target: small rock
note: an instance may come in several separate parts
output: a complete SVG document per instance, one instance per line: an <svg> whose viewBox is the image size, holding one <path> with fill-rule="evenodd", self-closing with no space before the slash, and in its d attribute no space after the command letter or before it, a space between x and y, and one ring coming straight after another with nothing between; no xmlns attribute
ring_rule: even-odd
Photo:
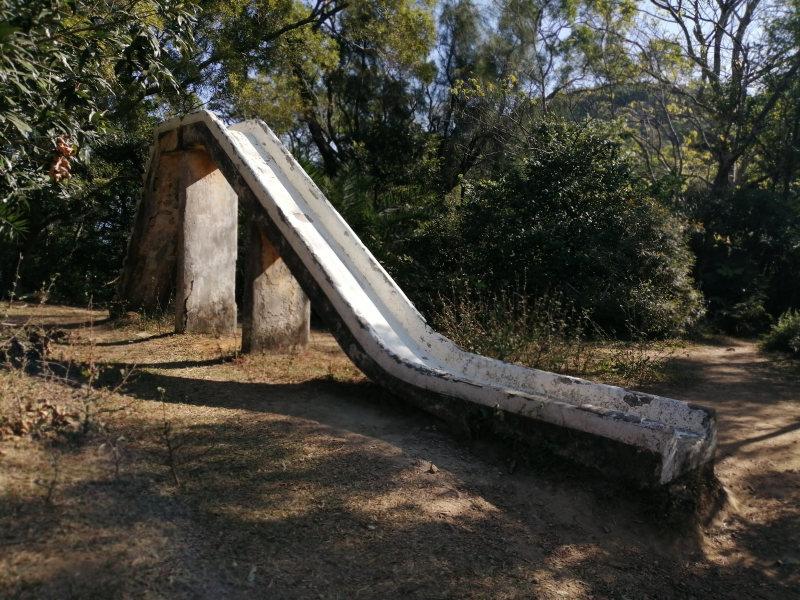
<svg viewBox="0 0 800 600"><path fill-rule="evenodd" d="M559 590L555 592L557 593L555 594L562 596L567 596L568 594L568 592Z"/></svg>
<svg viewBox="0 0 800 600"><path fill-rule="evenodd" d="M604 526L603 529L604 532L608 534L609 532L610 534L610 528L609 528L606 526Z"/></svg>
<svg viewBox="0 0 800 600"><path fill-rule="evenodd" d="M438 472L440 470L436 466L435 464L431 463L428 472L432 474L434 474Z"/></svg>
<svg viewBox="0 0 800 600"><path fill-rule="evenodd" d="M252 566L249 572L247 579L248 583L252 584L255 580L257 570L258 566Z"/></svg>
<svg viewBox="0 0 800 600"><path fill-rule="evenodd" d="M370 531L373 531L377 529L377 526L373 524L370 524L366 526L366 529Z"/></svg>

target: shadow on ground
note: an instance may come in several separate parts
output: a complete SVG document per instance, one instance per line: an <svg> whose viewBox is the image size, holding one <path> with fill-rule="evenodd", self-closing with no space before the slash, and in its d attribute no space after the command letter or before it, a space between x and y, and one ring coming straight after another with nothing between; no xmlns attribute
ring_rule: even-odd
<svg viewBox="0 0 800 600"><path fill-rule="evenodd" d="M274 385L200 380L146 372L127 392L154 401L161 386L173 402L222 409L230 416L213 424L182 425L179 434L186 456L181 459L181 499L189 507L192 531L203 531L203 561L224 566L225 581L237 582L228 593L279 598L630 598L798 598L797 567L774 564L784 548L775 547L781 531L798 525L796 512L773 522L724 525L756 562L744 562L732 551L727 567L705 561L700 547L679 557L666 551L665 533L646 521L649 507L619 497L617 488L601 480L567 476L569 469L557 464L549 473L538 465L509 473L509 459L525 463L514 451L452 439L437 420L391 400L375 385L318 380L298 384ZM203 579L181 581L187 592L203 596ZM164 448L153 447L150 460L164 462ZM755 563L775 565L766 570ZM431 462L440 470L431 474Z"/></svg>
<svg viewBox="0 0 800 600"><path fill-rule="evenodd" d="M12 598L155 598L386 599L403 598L644 600L737 599L797 600L800 593L798 566L798 503L788 499L766 519L742 518L733 510L692 538L658 528L658 511L647 499L546 455L535 456L507 444L455 438L441 421L415 410L368 382L349 383L326 378L288 384L224 382L227 357L190 360L177 356L164 362L153 361L124 391L139 400L132 415L118 425L109 419L108 434L83 448L57 448L64 471L52 505L0 491L0 592ZM800 477L766 466L743 477L735 496L745 508L773 498L776 478ZM734 453L797 432L793 421L736 441L744 426L731 420L724 440ZM754 404L750 420L781 410L786 398L764 396ZM82 475L73 456L94 456L105 475ZM13 579L25 565L35 565L36 579ZM122 465L117 477L109 447L118 447ZM206 369L190 377L179 369ZM733 402L746 402L746 390ZM47 482L46 459L40 477Z"/></svg>

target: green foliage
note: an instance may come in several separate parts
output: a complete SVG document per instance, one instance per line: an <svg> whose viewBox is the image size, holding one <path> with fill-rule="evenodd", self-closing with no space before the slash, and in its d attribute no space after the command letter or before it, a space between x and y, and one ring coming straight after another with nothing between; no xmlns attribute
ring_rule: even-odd
<svg viewBox="0 0 800 600"><path fill-rule="evenodd" d="M707 224L707 228L692 235L692 248L700 258L697 264L697 277L708 303L709 316L718 328L731 333L751 332L766 329L771 320L770 315L780 314L800 301L800 253L800 213L797 198L793 193L785 195L769 189L740 189L723 198L711 194L709 190L703 188L685 193L682 206L689 209L689 216ZM709 238L709 230L717 232Z"/></svg>
<svg viewBox="0 0 800 600"><path fill-rule="evenodd" d="M691 248L696 258L695 279L709 301L709 315L717 327L732 332L763 328L773 316L797 304L800 287L792 231L798 215L797 187L799 116L797 74L800 70L797 2L773 3L745 0L735 4L688 4L678 7L651 0L639 5L636 10L653 10L652 22L640 14L613 27L599 27L591 20L575 31L575 48L598 84L575 90L581 113L611 123L630 153L636 156L635 173L651 182L651 191L692 227Z"/></svg>
<svg viewBox="0 0 800 600"><path fill-rule="evenodd" d="M22 254L20 286L25 291L35 291L52 280L54 297L84 302L111 298L112 284L122 260L136 200L146 147L151 141L153 119L146 114L157 106L143 97L176 85L169 66L190 42L194 6L182 0L140 0L91 3L80 0L3 0L0 10L0 198L0 280L8 285ZM65 159L77 149L77 156L69 158L71 173L58 180L48 175L57 158ZM71 148L67 154L55 152L59 135Z"/></svg>
<svg viewBox="0 0 800 600"><path fill-rule="evenodd" d="M35 290L58 273L51 290L51 298L84 303L93 302L100 304L111 300L114 294L117 274L124 258L141 184L140 173L144 167L149 146L152 142L152 127L155 120L139 113L120 123L92 146L92 161L78 172L70 184L72 194L60 196L44 193L31 193L31 216L34 223L52 221L32 239L29 235L22 282L25 290Z"/></svg>
<svg viewBox="0 0 800 600"><path fill-rule="evenodd" d="M448 212L427 226L422 237L426 254L417 257L429 264L432 271L449 280L471 279L493 290L524 278L540 290L561 289L571 293L576 303L604 327L621 330L628 319L622 306L642 330L658 332L682 331L688 327L701 315L699 297L689 276L691 257L682 243L682 226L639 187L618 145L605 139L594 127L569 125L562 122L546 122L533 127L521 164L498 179L464 184L461 197L451 200Z"/></svg>
<svg viewBox="0 0 800 600"><path fill-rule="evenodd" d="M341 166L354 161L377 178L385 176L370 172L378 168L408 178L408 170L402 168L418 159L421 125L415 120L413 105L420 102L419 89L412 89L410 81L429 81L434 69L427 59L434 41L434 27L430 3L407 0L357 0L346 2L317 2L310 14L318 16L304 27L294 27L291 22L300 23L310 7L301 2L212 2L201 20L207 29L207 50L218 63L211 85L205 90L213 106L237 119L259 117L289 136L298 154L319 159L328 176L334 176ZM220 28L215 14L225 23ZM270 30L264 31L264 23L270 23Z"/></svg>
<svg viewBox="0 0 800 600"><path fill-rule="evenodd" d="M441 289L472 290L450 300L459 304L477 290L495 297L523 278L536 293L562 294L609 331L673 332L687 329L703 311L692 278L700 285L715 325L730 331L757 330L800 301L800 100L797 1L764 7L759 20L737 22L723 5L705 5L665 14L663 4L649 3L673 27L644 27L643 5L624 0L610 2L499 0L489 7L466 0L447 0L437 9L427 0L139 0L89 3L84 0L0 0L0 279L8 286L22 252L21 289L30 293L59 273L53 288L56 298L108 300L122 256L153 121L205 105L231 120L263 117L317 173L314 179L422 311L439 310ZM68 183L48 178L56 138L64 134L78 151ZM743 46L724 46L741 31ZM701 37L679 35L683 24ZM600 125L579 125L589 116ZM741 0L745 10L758 0Z"/></svg>
<svg viewBox="0 0 800 600"><path fill-rule="evenodd" d="M777 324L773 325L772 329L765 339L762 345L764 349L798 353L800 353L800 311L789 309L779 317Z"/></svg>
<svg viewBox="0 0 800 600"><path fill-rule="evenodd" d="M435 196L424 189L424 179L416 185L396 185L388 187L386 183L364 172L353 162L345 164L333 178L306 160L301 160L305 169L320 187L333 205L359 237L393 277L405 278L411 275L412 266L406 254L406 247L413 242L413 237L423 221L430 218L436 202Z"/></svg>
<svg viewBox="0 0 800 600"><path fill-rule="evenodd" d="M24 206L19 206L18 203L10 203L5 201L0 203L0 240L4 237L12 237L17 234L26 231L27 227L27 221L25 214Z"/></svg>
<svg viewBox="0 0 800 600"><path fill-rule="evenodd" d="M191 8L181 0L145 0L93 3L76 0L4 0L0 6L0 195L3 207L0 211L0 235L10 235L11 227L31 229L40 224L23 222L32 193L66 197L72 193L71 189L60 190L52 185L47 174L53 159L56 137L64 134L72 145L84 145L108 130L107 112L120 93L129 104L144 95L149 86L172 83L171 74L162 57L183 48L187 40L185 30L191 19ZM89 157L85 152L79 157L84 160Z"/></svg>

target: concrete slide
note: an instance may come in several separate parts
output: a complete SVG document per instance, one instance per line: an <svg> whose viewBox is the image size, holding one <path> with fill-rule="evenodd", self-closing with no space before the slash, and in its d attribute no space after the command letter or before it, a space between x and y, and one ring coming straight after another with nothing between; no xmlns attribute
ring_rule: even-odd
<svg viewBox="0 0 800 600"><path fill-rule="evenodd" d="M257 228L266 237L352 361L370 377L394 393L455 424L467 424L476 413L502 415L530 442L547 441L550 449L602 471L612 477L633 480L644 486L659 487L686 473L713 464L716 442L715 411L670 399L509 364L466 352L432 329L270 129L258 119L226 127L214 114L203 111L166 122L158 127L143 196L121 279L120 299L136 305L134 289L147 283L145 263L174 264L175 246L186 245L189 233L169 233L171 250L161 250L162 260L152 253L165 245L146 229L168 212L171 223L181 218L197 176L186 181L187 153L206 152L214 164L201 172L206 173L218 168L230 190L220 194L212 184L199 188L199 195L215 195L227 203L245 203ZM166 196L173 197L174 209L163 209ZM195 263L202 260L202 251L193 253ZM170 188L159 196L150 191ZM173 161L169 169L157 163ZM229 221L232 208L223 208Z"/></svg>

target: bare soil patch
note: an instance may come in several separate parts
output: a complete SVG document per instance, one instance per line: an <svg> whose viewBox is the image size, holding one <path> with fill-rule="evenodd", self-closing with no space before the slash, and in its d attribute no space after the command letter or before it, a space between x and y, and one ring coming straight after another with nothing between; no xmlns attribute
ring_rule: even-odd
<svg viewBox="0 0 800 600"><path fill-rule="evenodd" d="M172 335L151 322L115 326L101 313L55 306L17 307L7 321L58 325L67 335L50 346L56 376L0 371L0 420L27 420L36 431L4 433L0 447L0 598L166 598L385 599L389 598L540 599L800 599L800 389L794 368L759 353L753 342L723 339L686 348L672 361L685 383L653 390L718 409L720 439L717 473L735 500L702 531L666 531L654 501L567 464L495 441L457 439L441 421L411 408L364 379L326 333L314 332L312 349L300 355L237 356L237 339L197 335ZM42 401L58 407L63 420L55 422L52 412Z"/></svg>

